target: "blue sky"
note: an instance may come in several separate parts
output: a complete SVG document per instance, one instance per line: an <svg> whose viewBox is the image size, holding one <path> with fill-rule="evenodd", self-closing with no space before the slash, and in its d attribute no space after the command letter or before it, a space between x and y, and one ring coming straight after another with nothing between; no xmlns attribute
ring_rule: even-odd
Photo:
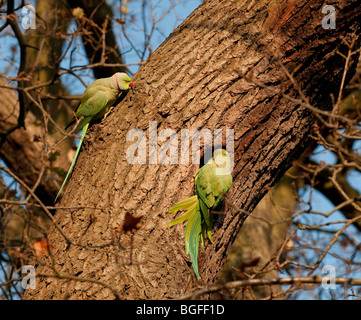
<svg viewBox="0 0 361 320"><path fill-rule="evenodd" d="M150 5L146 6L145 13L145 19L146 23L145 30L149 35L151 31L153 21L152 14L157 22L150 39L150 45L153 52L183 20L202 2L199 0L183 0L177 5L173 7L178 1L161 0L153 2L153 9L151 13L150 9ZM142 52L144 47L144 26L142 18L142 12L141 1L130 1L128 8L129 12L125 16L121 11L117 1L114 10L114 18L117 19L121 18L132 22L125 23L125 30L127 37L131 43L121 35L121 26L117 23L113 21L113 26L125 63L129 64L142 62L135 49ZM69 89L72 94L80 94L84 91L84 87L80 84L78 80L71 76L65 75L65 82L69 81ZM85 65L88 63L79 37L76 41L74 48L79 51L77 65ZM83 78L89 85L94 79L87 76L89 71L79 72L85 75ZM134 74L139 69L139 65L130 65L129 70ZM69 67L69 55L63 61L62 66ZM144 59L148 58L149 52L147 49ZM70 28L76 27L74 23ZM168 14L164 15L168 10ZM71 52L73 48L68 51Z"/></svg>

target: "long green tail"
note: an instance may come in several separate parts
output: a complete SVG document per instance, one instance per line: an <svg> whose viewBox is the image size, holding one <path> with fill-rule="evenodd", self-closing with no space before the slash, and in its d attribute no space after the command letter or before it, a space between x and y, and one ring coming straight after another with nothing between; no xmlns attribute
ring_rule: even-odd
<svg viewBox="0 0 361 320"><path fill-rule="evenodd" d="M81 137L76 153L69 170L57 195L54 201L54 203L56 202L64 187L71 173L76 161L81 148L82 144L83 141L89 125L89 123L87 123L83 128Z"/></svg>
<svg viewBox="0 0 361 320"><path fill-rule="evenodd" d="M168 223L168 226L171 227L179 223L189 220L187 221L184 233L185 239L185 250L187 254L189 254L192 262L192 266L198 281L200 278L197 261L200 239L203 248L204 246L204 240L207 229L202 226L202 220L201 215L200 202L196 194L195 195L176 204L171 209L166 212L171 213L176 212L180 210L187 210L184 214Z"/></svg>
<svg viewBox="0 0 361 320"><path fill-rule="evenodd" d="M198 281L200 278L198 267L198 254L199 244L202 232L201 231L201 214L199 208L199 202L197 202L193 213L187 222L184 233L185 235L185 250L190 256L192 262L192 266ZM202 239L202 247L203 245L203 237Z"/></svg>
<svg viewBox="0 0 361 320"><path fill-rule="evenodd" d="M183 215L178 218L175 219L168 223L169 228L170 227L177 224L185 221L190 218L191 215L197 203L198 199L199 198L195 195L196 196L191 197L180 202L175 205L170 209L166 212L168 213L172 213L176 212L180 210L187 210Z"/></svg>

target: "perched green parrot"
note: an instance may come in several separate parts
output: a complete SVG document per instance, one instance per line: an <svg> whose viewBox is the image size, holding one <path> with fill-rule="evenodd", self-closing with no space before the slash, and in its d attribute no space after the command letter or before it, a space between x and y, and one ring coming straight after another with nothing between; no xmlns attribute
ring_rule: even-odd
<svg viewBox="0 0 361 320"><path fill-rule="evenodd" d="M171 209L166 212L170 213L174 213L180 210L187 210L183 215L171 221L168 225L170 227L188 220L185 229L185 252L190 255L193 269L198 280L200 278L197 259L200 239L203 249L206 236L212 241L213 216L210 210L215 209L221 203L232 184L231 166L230 157L227 151L223 149L215 149L213 156L196 174L195 179L195 195L174 205Z"/></svg>
<svg viewBox="0 0 361 320"><path fill-rule="evenodd" d="M90 84L86 89L79 104L76 109L75 116L65 129L76 123L76 118L81 119L77 127L76 131L82 130L82 134L75 156L64 181L55 199L55 203L61 193L73 168L77 158L84 138L88 128L89 124L102 117L108 112L110 108L115 102L122 91L129 90L129 86L133 88L133 84L131 78L125 73L115 73L112 77L99 79Z"/></svg>

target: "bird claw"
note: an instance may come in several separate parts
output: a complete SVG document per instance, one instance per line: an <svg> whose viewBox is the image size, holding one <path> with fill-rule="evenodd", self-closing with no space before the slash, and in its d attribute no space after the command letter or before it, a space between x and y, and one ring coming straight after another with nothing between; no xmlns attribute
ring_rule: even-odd
<svg viewBox="0 0 361 320"><path fill-rule="evenodd" d="M111 107L108 112L106 112L103 118L103 120L106 119L107 116L113 111L114 107Z"/></svg>

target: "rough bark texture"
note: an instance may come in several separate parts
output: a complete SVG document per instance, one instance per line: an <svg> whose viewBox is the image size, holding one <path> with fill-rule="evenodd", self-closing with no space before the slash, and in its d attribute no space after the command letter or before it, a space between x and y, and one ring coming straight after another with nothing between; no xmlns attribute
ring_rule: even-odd
<svg viewBox="0 0 361 320"><path fill-rule="evenodd" d="M150 121L158 121L158 130L169 128L177 131L188 128L197 129L233 128L235 132L235 166L233 174L234 183L228 196L235 206L251 212L269 189L282 175L307 144L307 137L315 120L311 112L263 85L298 98L297 92L281 68L279 61L291 72L304 92L315 106L325 109L330 108L330 94L337 94L345 61L336 51L347 53L347 48L339 37L351 40L360 31L361 1L335 1L337 12L337 30L324 30L321 26L323 1L206 1L183 22L156 51L134 77L135 88L102 124L91 129L61 204L69 206L86 206L100 209L58 210L56 217L58 225L73 243L68 246L58 231L53 229L50 236L53 246L52 257L43 257L36 265L37 274L51 275L53 265L63 279L38 277L36 290L26 290L24 299L96 299L115 298L111 290L93 282L68 280L73 276L102 281L112 286L122 299L159 299L179 296L200 285L211 284L217 281L228 251L246 217L234 210L228 210L225 216L217 220L213 233L213 244L206 243L206 250L201 250L199 258L201 281L196 283L188 257L184 252L183 225L170 229L166 225L174 216L165 211L178 201L192 195L194 175L199 165L132 165L127 162L126 150L134 141L126 141L126 133L135 127L147 131ZM131 236L117 233L114 229L122 224L126 212L143 216L142 227ZM78 245L105 246L90 250Z"/></svg>

